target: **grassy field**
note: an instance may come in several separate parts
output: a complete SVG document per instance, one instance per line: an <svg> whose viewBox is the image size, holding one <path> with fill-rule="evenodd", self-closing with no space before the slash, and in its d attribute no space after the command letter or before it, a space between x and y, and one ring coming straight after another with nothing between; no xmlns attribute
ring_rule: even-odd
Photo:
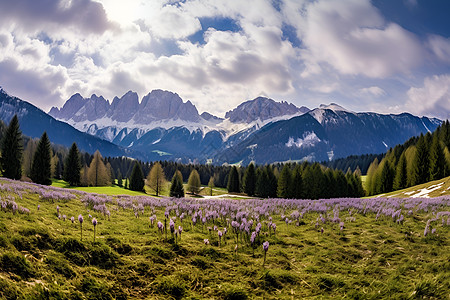
<svg viewBox="0 0 450 300"><path fill-rule="evenodd" d="M384 194L378 195L378 197L401 197L405 198L412 197L429 197L450 196L450 176L442 179L415 186L409 188L388 193Z"/></svg>
<svg viewBox="0 0 450 300"><path fill-rule="evenodd" d="M448 199L341 199L312 201L272 200L229 200L181 199L173 202L163 198L91 195L82 191L48 188L0 179L0 199L4 204L0 213L0 299L297 299L306 298L329 299L450 299L450 204ZM253 248L245 229L234 231L230 221L236 220L241 224L253 221L250 232L261 222L261 229L255 240ZM184 227L181 236L174 237L169 230L160 232L156 224L159 220L169 229L169 221L164 216L166 210L175 221L175 228ZM194 213L202 211L195 225L191 221ZM262 245L264 240L270 244L265 257ZM228 232L219 241L218 231L224 232L224 226ZM98 220L94 235L94 227L90 215ZM81 227L77 216L81 214L85 217ZM276 224L276 231L269 229L270 224ZM157 216L152 226L149 218ZM205 224L200 220L205 216Z"/></svg>

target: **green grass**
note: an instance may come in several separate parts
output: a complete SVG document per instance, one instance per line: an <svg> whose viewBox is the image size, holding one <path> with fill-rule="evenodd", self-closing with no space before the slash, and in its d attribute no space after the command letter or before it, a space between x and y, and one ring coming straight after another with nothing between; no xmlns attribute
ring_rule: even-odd
<svg viewBox="0 0 450 300"><path fill-rule="evenodd" d="M377 196L388 197L397 197L404 198L417 196L424 197L433 197L446 196L450 195L450 176L442 179L415 186L401 190L396 191L379 195ZM430 192L425 191L424 189L430 190ZM422 195L420 193L423 191Z"/></svg>
<svg viewBox="0 0 450 300"><path fill-rule="evenodd" d="M136 196L145 195L145 193L141 192L132 191L115 185L100 187L70 187L66 181L53 179L52 182L52 186L63 188L74 189L72 190L84 191L90 193L94 193L108 195L125 195Z"/></svg>
<svg viewBox="0 0 450 300"><path fill-rule="evenodd" d="M152 210L146 206L144 214L136 218L132 209L119 209L115 201L106 204L111 213L110 219L86 207L80 200L81 196L71 200L51 201L40 199L36 192L15 192L8 182L0 179L0 197L2 201L11 200L31 210L30 215L0 211L0 299L239 299L300 299L304 298L323 299L450 299L450 226L442 225L440 221L432 223L438 233L424 237L423 233L426 221L434 217L436 212L417 212L407 215L403 224L394 223L390 217L376 220L373 213L361 214L354 210L351 216L347 209L341 211L340 217L346 224L342 233L338 224L328 222L315 228L318 213L306 213L298 226L282 222L279 215L271 215L278 228L276 235L267 235L266 220L263 219L262 237L255 251L240 241L237 253L231 228L219 248L217 233L209 234L207 229L198 225L193 227L187 217L183 222L183 234L176 244L169 232L167 239L149 224L149 216L154 214L164 223L164 208ZM77 218L80 212L84 217L82 242L79 222L57 219L56 206L60 206L60 213ZM267 239L270 243L265 266L261 243ZM96 241L93 242L94 229L88 214L97 218ZM227 223L223 220L216 220L215 225L223 228ZM205 238L209 238L210 246L203 243ZM450 210L448 205L439 210ZM291 211L287 209L285 213L288 217ZM318 231L323 225L324 233Z"/></svg>

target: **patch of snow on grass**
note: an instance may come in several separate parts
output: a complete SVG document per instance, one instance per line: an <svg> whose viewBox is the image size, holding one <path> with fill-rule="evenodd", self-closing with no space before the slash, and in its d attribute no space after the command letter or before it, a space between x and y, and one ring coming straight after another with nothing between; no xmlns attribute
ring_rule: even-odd
<svg viewBox="0 0 450 300"><path fill-rule="evenodd" d="M434 191L439 189L443 184L443 182L440 183L435 185L430 186L427 188L422 189L416 194L410 197L414 198L418 198L421 197L425 198L429 198L429 193L433 192Z"/></svg>

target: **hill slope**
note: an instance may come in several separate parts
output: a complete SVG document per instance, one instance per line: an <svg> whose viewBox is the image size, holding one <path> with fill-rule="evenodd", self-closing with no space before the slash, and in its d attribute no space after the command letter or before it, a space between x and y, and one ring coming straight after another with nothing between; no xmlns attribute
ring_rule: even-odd
<svg viewBox="0 0 450 300"><path fill-rule="evenodd" d="M450 196L450 176L442 179L425 183L419 185L396 191L379 195L374 197L390 197L413 198L425 198L445 196Z"/></svg>

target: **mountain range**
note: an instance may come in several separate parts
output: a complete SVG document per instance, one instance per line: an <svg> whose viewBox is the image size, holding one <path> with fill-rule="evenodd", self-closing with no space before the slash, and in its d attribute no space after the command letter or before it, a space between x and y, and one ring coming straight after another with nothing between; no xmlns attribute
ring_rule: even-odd
<svg viewBox="0 0 450 300"><path fill-rule="evenodd" d="M93 95L87 99L78 94L73 95L61 108L53 107L48 114L26 102L8 95L2 90L0 94L1 119L7 122L16 112L19 116L24 134L34 137L39 137L45 129L53 142L68 146L75 140L82 150L93 153L97 148L105 156L125 155L145 160L174 160L182 162L211 162L215 164L232 163L247 164L252 161L260 164L289 161L321 161L353 155L372 153L382 153L413 136L432 131L442 122L438 119L414 116L408 113L398 114L358 113L350 111L334 103L320 106L312 110L285 102L279 102L262 96L245 102L226 113L224 119L205 112L200 114L195 106L189 101L185 101L175 93L156 89L140 99L136 93L131 91L110 101L101 96Z"/></svg>

